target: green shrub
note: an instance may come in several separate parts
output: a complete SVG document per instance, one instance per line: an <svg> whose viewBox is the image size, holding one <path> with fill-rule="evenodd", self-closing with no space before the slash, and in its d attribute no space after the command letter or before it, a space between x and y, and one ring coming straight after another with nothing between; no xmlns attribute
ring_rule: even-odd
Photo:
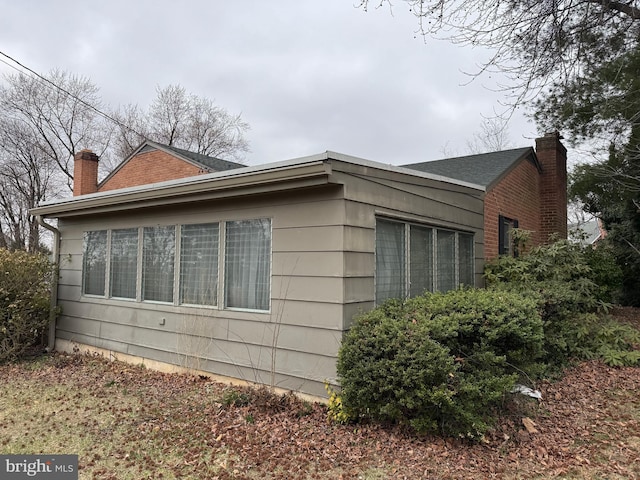
<svg viewBox="0 0 640 480"><path fill-rule="evenodd" d="M428 324L431 338L447 346L454 355L485 369L494 368L496 374L502 374L505 367L512 373L514 368L521 372L526 371L542 356L544 335L542 321L537 310L537 302L533 299L513 292L491 291L480 289L467 289L427 295L406 300L405 308L414 318ZM484 365L481 360L489 354L495 356Z"/></svg>
<svg viewBox="0 0 640 480"><path fill-rule="evenodd" d="M460 290L441 294L429 294L402 302L391 300L380 307L358 317L345 338L339 352L337 369L342 388L341 397L342 405L355 416L406 424L420 432L440 432L447 435L477 438L485 432L493 420L493 412L524 370L535 363L542 350L542 324L534 302L515 293L480 290Z"/></svg>
<svg viewBox="0 0 640 480"><path fill-rule="evenodd" d="M607 316L587 314L580 317L575 326L576 338L575 349L572 353L575 357L586 359L599 359L611 366L630 366L637 365L640 361L640 351L634 349L635 346L640 345L640 332L629 325L624 325Z"/></svg>
<svg viewBox="0 0 640 480"><path fill-rule="evenodd" d="M588 247L584 249L585 260L591 269L590 278L596 283L597 289L595 293L598 301L605 303L618 303L622 295L623 280L624 276L621 267L616 261L614 250L609 242L605 239L604 241L600 241L595 248Z"/></svg>
<svg viewBox="0 0 640 480"><path fill-rule="evenodd" d="M572 358L600 358L610 364L635 364L638 354L633 351L633 331L595 313L617 298L622 280L622 274L605 242L594 249L563 240L548 245L534 247L518 258L503 256L487 264L485 272L488 288L492 290L518 292L536 301L543 320L544 334L544 361L552 370L561 367Z"/></svg>
<svg viewBox="0 0 640 480"><path fill-rule="evenodd" d="M554 243L532 248L525 254L518 257L504 256L499 257L485 266L485 278L488 286L498 288L507 286L507 289L536 294L539 301L543 320L553 319L570 316L576 313L585 313L595 310L599 305L597 295L599 287L594 280L594 274L585 254L585 248L565 240L561 240Z"/></svg>
<svg viewBox="0 0 640 480"><path fill-rule="evenodd" d="M40 254L30 254L24 251L9 251L5 249L0 249L0 362L15 359L43 340L49 320L50 312L50 290L54 269L45 256Z"/></svg>

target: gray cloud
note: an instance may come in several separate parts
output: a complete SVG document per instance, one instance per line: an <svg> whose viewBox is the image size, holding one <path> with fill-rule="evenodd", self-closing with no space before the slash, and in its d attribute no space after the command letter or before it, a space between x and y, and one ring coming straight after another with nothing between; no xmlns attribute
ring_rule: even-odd
<svg viewBox="0 0 640 480"><path fill-rule="evenodd" d="M179 83L193 93L211 98L231 112L240 112L251 126L248 164L257 164L332 150L394 164L439 158L446 153L466 154L466 143L479 128L483 115L491 115L502 95L483 87L483 83L491 86L496 79L486 77L462 87L469 80L461 71L472 71L485 53L436 40L425 41L414 33L417 25L413 16L399 3L392 14L385 8L364 13L345 0L296 0L227 2L195 0L189 2L143 1L82 2L69 0L52 2L0 0L3 16L0 25L0 49L41 73L57 68L88 76L100 87L105 103L113 106L130 103L146 106L155 95L156 86ZM517 114L508 128L514 145L530 145L536 129ZM10 71L5 65L0 65L0 72Z"/></svg>

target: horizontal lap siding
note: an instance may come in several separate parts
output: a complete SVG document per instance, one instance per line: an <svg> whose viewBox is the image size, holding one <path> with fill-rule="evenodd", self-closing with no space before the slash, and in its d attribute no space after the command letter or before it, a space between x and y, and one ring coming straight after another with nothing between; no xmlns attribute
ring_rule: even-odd
<svg viewBox="0 0 640 480"><path fill-rule="evenodd" d="M58 338L126 354L251 381L256 381L315 395L324 395L323 381L335 381L335 362L343 332L349 327L354 316L373 307L375 263L375 218L380 214L475 232L477 259L483 256L482 203L479 192L462 187L447 191L439 183L390 173L389 178L366 178L352 171L341 172L337 163L331 175L343 186L331 186L293 193L192 203L187 206L162 208L117 215L97 215L84 219L61 219L61 277L59 293L63 313L58 326ZM83 231L157 225L168 225L250 219L261 217L272 218L271 312L260 313L133 302L81 296Z"/></svg>
<svg viewBox="0 0 640 480"><path fill-rule="evenodd" d="M258 201L242 199L231 202L192 205L187 212L182 209L147 210L142 214L130 214L125 217L106 215L85 220L64 219L59 223L62 234L59 297L63 312L56 334L60 339L185 367L195 368L248 381L271 382L273 372L277 386L315 395L324 395L323 381L335 379L335 359L342 335L344 291L343 287L344 267L341 244L344 236L344 207L337 188L333 188L300 197L276 196ZM271 313L257 313L134 302L81 296L83 231L157 225L167 225L248 219L268 216L272 221L272 258ZM274 359L272 345L277 345Z"/></svg>
<svg viewBox="0 0 640 480"><path fill-rule="evenodd" d="M375 225L377 215L407 221L412 221L445 228L450 228L474 233L475 249L475 285L482 285L483 279L482 274L484 262L483 211L483 193L477 190L424 179L402 176L392 177L362 176L352 176L350 171L345 171L343 175L351 177L345 183L345 208L348 227L345 228L344 246L345 264L345 298L359 304L356 313L372 308L374 304L375 248ZM352 308L348 314L345 310L346 329L352 319L354 312ZM362 294L369 291L368 296Z"/></svg>

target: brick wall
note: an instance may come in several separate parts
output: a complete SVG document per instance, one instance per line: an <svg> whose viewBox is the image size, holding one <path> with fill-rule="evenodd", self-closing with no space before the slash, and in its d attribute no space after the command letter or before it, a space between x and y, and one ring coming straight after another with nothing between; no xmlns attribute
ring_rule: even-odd
<svg viewBox="0 0 640 480"><path fill-rule="evenodd" d="M499 231L498 220L500 215L517 220L519 228L532 231L532 243L540 243L540 212L539 183L540 175L535 165L529 161L522 161L512 170L492 189L487 193L484 204L485 258L490 259L497 257L499 242L498 235Z"/></svg>
<svg viewBox="0 0 640 480"><path fill-rule="evenodd" d="M499 227L498 223L500 215L518 221L518 227L532 232L530 245L537 245L547 242L553 233L565 239L567 235L567 150L562 144L560 135L556 131L536 139L536 155L541 167L541 172L529 161L522 162L505 176L485 197L484 213L485 241L485 259L492 259L498 255L499 237Z"/></svg>
<svg viewBox="0 0 640 480"><path fill-rule="evenodd" d="M153 183L192 176L205 173L195 166L160 150L155 150L136 155L111 177L105 183L100 185L99 192Z"/></svg>

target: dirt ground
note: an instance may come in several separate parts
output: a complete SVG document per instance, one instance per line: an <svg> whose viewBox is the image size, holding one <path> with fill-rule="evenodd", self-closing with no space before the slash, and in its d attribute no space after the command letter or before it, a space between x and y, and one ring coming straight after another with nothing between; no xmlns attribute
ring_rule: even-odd
<svg viewBox="0 0 640 480"><path fill-rule="evenodd" d="M271 478L298 479L356 478L361 479L629 479L640 478L640 367L611 368L597 361L584 362L569 369L561 378L535 386L542 392L542 401L520 398L483 442L477 444L434 437L417 437L400 428L376 425L337 425L327 422L326 407L299 401L291 396L273 397L264 392L245 393L200 377L164 374L91 356L54 355L0 368L0 453L78 453L81 478L112 479L168 478L245 479ZM640 328L640 310L616 308L615 317Z"/></svg>

